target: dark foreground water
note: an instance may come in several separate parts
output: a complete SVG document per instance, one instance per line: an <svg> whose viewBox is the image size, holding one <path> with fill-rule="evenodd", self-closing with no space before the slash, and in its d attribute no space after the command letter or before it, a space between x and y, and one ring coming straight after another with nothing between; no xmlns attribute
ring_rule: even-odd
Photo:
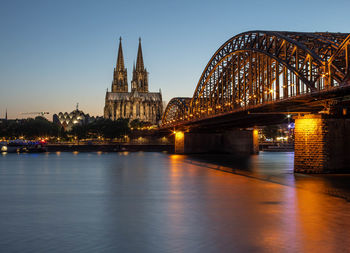
<svg viewBox="0 0 350 253"><path fill-rule="evenodd" d="M346 198L349 176L316 176L292 175L293 153L263 153L237 165L244 173L233 174L211 169L215 156L190 158L184 156L142 152L138 153L79 153L13 154L0 155L0 252L350 252L350 205ZM227 166L231 158L215 157Z"/></svg>

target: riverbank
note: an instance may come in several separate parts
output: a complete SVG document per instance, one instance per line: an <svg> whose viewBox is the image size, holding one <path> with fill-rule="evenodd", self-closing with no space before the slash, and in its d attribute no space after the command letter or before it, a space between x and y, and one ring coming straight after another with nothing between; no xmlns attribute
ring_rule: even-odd
<svg viewBox="0 0 350 253"><path fill-rule="evenodd" d="M81 152L96 152L100 151L105 152L112 152L131 151L129 152L138 151L148 151L157 152L161 151L174 152L174 145L154 144L47 144L47 152L55 152L59 151L64 152L72 152L76 151Z"/></svg>

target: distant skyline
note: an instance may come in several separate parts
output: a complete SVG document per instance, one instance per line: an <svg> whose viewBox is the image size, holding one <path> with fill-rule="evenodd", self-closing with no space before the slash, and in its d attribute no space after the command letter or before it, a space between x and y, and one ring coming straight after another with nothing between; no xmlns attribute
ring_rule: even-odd
<svg viewBox="0 0 350 253"><path fill-rule="evenodd" d="M5 118L6 107L10 118L22 118L21 113L45 111L50 112L49 119L56 113L74 110L77 102L80 109L93 116L102 116L106 89L110 89L113 75L113 69L116 65L119 37L122 36L124 59L128 74L129 90L133 63L136 59L138 43L138 37L142 38L144 63L149 73L149 91L162 90L163 98L166 102L176 96L192 96L202 72L212 55L223 43L236 34L250 30L276 30L310 32L341 32L350 33L349 1L279 1L275 0L261 1L164 1L18 1L0 1L0 118Z"/></svg>

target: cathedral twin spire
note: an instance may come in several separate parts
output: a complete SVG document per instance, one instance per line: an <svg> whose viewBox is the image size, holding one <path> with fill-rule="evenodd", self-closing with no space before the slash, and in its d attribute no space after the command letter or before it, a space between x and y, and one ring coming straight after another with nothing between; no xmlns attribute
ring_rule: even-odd
<svg viewBox="0 0 350 253"><path fill-rule="evenodd" d="M143 57L142 52L141 42L141 38L139 38L139 42L138 51L137 57L136 70L139 71L143 71L144 69Z"/></svg>
<svg viewBox="0 0 350 253"><path fill-rule="evenodd" d="M127 73L127 71L124 65L123 51L122 48L121 37L120 37L118 53L116 67L114 70L112 85L112 92L128 92Z"/></svg>
<svg viewBox="0 0 350 253"><path fill-rule="evenodd" d="M119 41L119 45L118 54L116 68L119 70L124 70L124 60L123 56L122 43L121 44L122 39L120 36Z"/></svg>
<svg viewBox="0 0 350 253"><path fill-rule="evenodd" d="M133 76L131 84L131 90L141 92L148 92L148 75L147 71L144 67L142 51L141 42L141 38L139 38L139 43L137 56L136 69L133 65ZM114 70L114 75L112 85L112 92L128 92L127 71L124 64L124 60L121 39L120 37L118 53L117 60L116 68Z"/></svg>

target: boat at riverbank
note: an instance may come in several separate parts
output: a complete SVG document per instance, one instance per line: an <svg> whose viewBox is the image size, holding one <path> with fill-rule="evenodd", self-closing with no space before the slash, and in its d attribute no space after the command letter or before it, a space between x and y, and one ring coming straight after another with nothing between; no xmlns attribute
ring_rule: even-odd
<svg viewBox="0 0 350 253"><path fill-rule="evenodd" d="M14 153L31 153L46 152L47 150L46 142L44 141L34 141L36 142L31 141L19 140L15 140L13 141L0 143L1 147L0 150L1 152Z"/></svg>

